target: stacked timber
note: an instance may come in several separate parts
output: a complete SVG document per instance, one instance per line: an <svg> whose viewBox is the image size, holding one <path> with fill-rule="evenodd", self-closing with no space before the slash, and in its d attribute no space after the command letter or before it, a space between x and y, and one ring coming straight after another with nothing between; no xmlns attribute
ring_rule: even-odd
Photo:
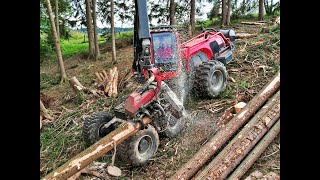
<svg viewBox="0 0 320 180"><path fill-rule="evenodd" d="M246 155L278 120L279 120L280 116L280 91L278 91L258 112L232 140L204 169L196 174L193 179L197 180L206 179L225 179L231 172L241 161Z"/></svg>
<svg viewBox="0 0 320 180"><path fill-rule="evenodd" d="M196 153L193 157L176 172L170 179L174 180L181 179L179 180L186 179L190 179L194 175L195 175L200 168L220 149L239 129L247 123L249 118L258 110L262 107L267 100L279 89L280 85L280 73L277 73L269 83L250 101L247 104L239 113L235 116L223 127Z"/></svg>

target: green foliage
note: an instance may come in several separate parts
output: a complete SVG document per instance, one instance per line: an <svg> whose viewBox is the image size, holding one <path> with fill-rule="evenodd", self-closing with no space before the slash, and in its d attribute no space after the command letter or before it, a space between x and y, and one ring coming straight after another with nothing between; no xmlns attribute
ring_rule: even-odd
<svg viewBox="0 0 320 180"><path fill-rule="evenodd" d="M129 31L127 32L121 32L121 33L116 35L116 39L126 39L126 40L129 44L133 44L134 37L133 39L134 35L133 31Z"/></svg>
<svg viewBox="0 0 320 180"><path fill-rule="evenodd" d="M223 99L232 99L234 95L232 87L229 85L228 84L225 90L220 93L222 94L219 94L219 97Z"/></svg>
<svg viewBox="0 0 320 180"><path fill-rule="evenodd" d="M248 81L248 79L243 79L237 82L237 86L238 86L240 91L245 91L251 88L251 85Z"/></svg>
<svg viewBox="0 0 320 180"><path fill-rule="evenodd" d="M74 40L83 39L86 34L82 32L76 31L71 31L70 34L71 35L70 40Z"/></svg>
<svg viewBox="0 0 320 180"><path fill-rule="evenodd" d="M49 44L46 38L40 36L40 63L41 63L52 54L54 53L54 47L53 49L52 44Z"/></svg>
<svg viewBox="0 0 320 180"><path fill-rule="evenodd" d="M213 26L220 24L220 21L222 21L218 18L214 18L210 20L201 21L197 21L196 24L196 29L201 30L202 26L205 28L211 28Z"/></svg>

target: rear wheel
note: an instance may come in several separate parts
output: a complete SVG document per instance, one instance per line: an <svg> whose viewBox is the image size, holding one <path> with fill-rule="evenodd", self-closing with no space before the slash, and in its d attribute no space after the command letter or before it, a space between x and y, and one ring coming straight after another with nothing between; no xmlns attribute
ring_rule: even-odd
<svg viewBox="0 0 320 180"><path fill-rule="evenodd" d="M227 81L228 76L227 71L223 63L220 62L215 60L211 60L213 61L206 62L202 64L196 69L195 73L195 77L198 81L195 81L195 89L198 96L203 97L213 98L217 96L221 92L225 89Z"/></svg>
<svg viewBox="0 0 320 180"><path fill-rule="evenodd" d="M84 119L83 132L83 137L85 142L87 146L89 146L93 144L99 140L103 137L110 133L112 131L116 129L115 124L110 125L108 128L105 128L104 125L113 119L113 115L109 113L105 112L94 112L92 115Z"/></svg>
<svg viewBox="0 0 320 180"><path fill-rule="evenodd" d="M139 131L132 137L125 140L118 145L118 153L119 159L123 162L128 163L132 165L142 165L146 163L148 159L150 159L156 152L160 143L158 134L156 130L153 126L149 125L148 124L147 128Z"/></svg>
<svg viewBox="0 0 320 180"><path fill-rule="evenodd" d="M194 84L196 76L196 69L202 64L209 61L205 53L201 52L198 52L190 58L190 70L188 78L188 82L187 82L186 86L188 89L188 93L189 93L192 91L190 90L194 90Z"/></svg>

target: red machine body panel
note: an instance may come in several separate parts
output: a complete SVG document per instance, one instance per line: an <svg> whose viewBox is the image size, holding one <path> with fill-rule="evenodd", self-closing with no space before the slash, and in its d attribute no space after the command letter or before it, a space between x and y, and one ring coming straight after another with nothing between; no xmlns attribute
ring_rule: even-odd
<svg viewBox="0 0 320 180"><path fill-rule="evenodd" d="M151 90L152 91L147 91L141 94L137 92L134 92L130 94L125 103L125 109L126 111L129 115L134 116L134 115L140 107L142 105L144 105L151 101L155 96L155 91Z"/></svg>
<svg viewBox="0 0 320 180"><path fill-rule="evenodd" d="M218 52L213 52L212 48L210 47L210 43L215 42L217 43L220 48L225 48L229 43L230 45L230 40L229 38L225 38L223 34L220 32L204 32L193 38L181 44L181 49L182 59L187 61L187 72L191 71L190 70L190 58L194 55L199 52L202 52L207 56L208 60L212 60L213 55ZM218 55L222 54L224 51L218 53Z"/></svg>

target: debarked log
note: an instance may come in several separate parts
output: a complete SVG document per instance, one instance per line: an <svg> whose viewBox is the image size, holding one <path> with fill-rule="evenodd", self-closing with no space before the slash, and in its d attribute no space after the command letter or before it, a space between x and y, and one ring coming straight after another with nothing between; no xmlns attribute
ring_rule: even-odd
<svg viewBox="0 0 320 180"><path fill-rule="evenodd" d="M240 180L240 179L249 169L253 164L261 155L266 149L269 145L275 138L279 133L280 131L280 118L276 123L268 132L259 142L254 148L246 157L240 164L231 174L228 178L228 179L233 180Z"/></svg>
<svg viewBox="0 0 320 180"><path fill-rule="evenodd" d="M93 161L97 159L112 149L113 149L114 143L119 144L126 139L136 134L136 132L140 130L141 126L141 123L132 124L128 122L124 122L116 129L82 152L77 155L73 158L46 176L43 180L64 180L78 172L82 169L88 165ZM142 119L144 124L148 124L152 121L149 117L145 117Z"/></svg>
<svg viewBox="0 0 320 180"><path fill-rule="evenodd" d="M234 135L239 128L244 125L251 116L279 89L280 85L280 72L278 72L267 85L264 86L257 95L250 100L244 108L223 127L194 155L189 161L185 164L170 178L171 180L184 179L190 179L209 159L230 139L232 135Z"/></svg>
<svg viewBox="0 0 320 180"><path fill-rule="evenodd" d="M227 145L204 169L196 174L193 179L196 180L209 179L214 180L221 179L225 179L231 172L241 161L248 153L268 131L272 126L280 117L280 90L254 115L254 116L244 127Z"/></svg>

